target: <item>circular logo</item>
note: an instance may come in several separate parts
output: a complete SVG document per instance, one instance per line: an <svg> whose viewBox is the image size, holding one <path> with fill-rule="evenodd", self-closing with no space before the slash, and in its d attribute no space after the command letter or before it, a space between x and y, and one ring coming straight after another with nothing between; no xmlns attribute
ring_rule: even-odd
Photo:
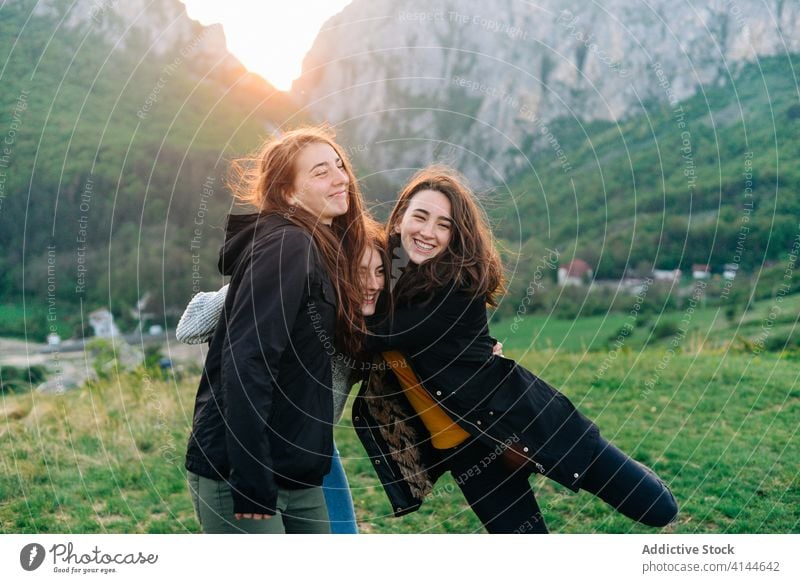
<svg viewBox="0 0 800 583"><path fill-rule="evenodd" d="M23 569L27 571L33 571L40 567L45 558L45 550L43 546L37 543L30 543L23 547L20 553L20 563Z"/></svg>

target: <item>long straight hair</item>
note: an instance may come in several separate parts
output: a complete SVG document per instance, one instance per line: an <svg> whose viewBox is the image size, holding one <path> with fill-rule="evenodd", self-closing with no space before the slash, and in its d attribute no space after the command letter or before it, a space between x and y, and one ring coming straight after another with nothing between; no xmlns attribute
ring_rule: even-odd
<svg viewBox="0 0 800 583"><path fill-rule="evenodd" d="M443 165L434 165L423 169L415 174L401 192L387 224L387 233L391 235L396 232L413 197L421 191L430 190L443 194L450 202L453 223L450 240L445 250L429 260L415 267L411 266L398 281L394 291L394 302L406 302L430 296L434 291L450 284L455 284L459 289L476 297L484 297L488 305L496 307L504 289L503 266L494 243L487 219L476 203L474 195L467 185L466 180L451 168ZM390 237L394 241L398 242L399 237Z"/></svg>
<svg viewBox="0 0 800 583"><path fill-rule="evenodd" d="M332 130L324 126L298 128L266 141L254 156L237 160L232 163L228 184L238 201L254 206L262 213L279 214L311 234L322 257L325 267L336 290L337 300L336 341L340 349L351 354L359 353L366 330L361 309L363 291L359 276L358 261L367 243L363 198L351 164L344 150L335 142ZM321 223L319 218L291 201L297 169L296 164L297 156L306 146L319 143L329 145L340 158L348 178L348 210L344 215L333 218L330 227Z"/></svg>

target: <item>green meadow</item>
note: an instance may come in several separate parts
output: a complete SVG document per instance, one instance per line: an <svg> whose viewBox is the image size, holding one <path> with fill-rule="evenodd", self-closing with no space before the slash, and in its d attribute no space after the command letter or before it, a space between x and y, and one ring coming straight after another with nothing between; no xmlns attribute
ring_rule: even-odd
<svg viewBox="0 0 800 583"><path fill-rule="evenodd" d="M517 318L505 316L491 321L492 334L503 343L505 351L525 352L529 350L565 352L608 351L621 341L623 350L637 351L646 347L667 349L674 344L697 346L716 349L751 350L761 341L768 349L776 352L797 351L800 335L800 293L777 298L770 298L752 302L746 310L729 319L723 307L704 307L700 302L693 310L688 307L654 314L640 313L633 317L630 312L610 312L606 314L565 319L556 312L548 314L523 314ZM627 325L629 330L620 334L620 330Z"/></svg>
<svg viewBox="0 0 800 583"><path fill-rule="evenodd" d="M784 355L690 346L688 342L678 350L658 349L585 352L580 351L508 349L508 353L561 389L600 426L605 436L642 462L649 464L670 484L681 506L680 519L663 532L694 533L800 533L800 453L795 445L800 417L797 361ZM45 395L34 392L2 395L0 414L0 533L178 533L199 531L186 488L183 455L191 419L197 377L161 378L158 372L143 370L89 383L81 389L58 395ZM362 533L462 533L483 531L449 475L442 478L419 512L398 519L390 516L390 506L352 429L347 415L335 433L351 485ZM635 524L585 492L575 494L539 476L530 478L552 533L649 533L658 531Z"/></svg>

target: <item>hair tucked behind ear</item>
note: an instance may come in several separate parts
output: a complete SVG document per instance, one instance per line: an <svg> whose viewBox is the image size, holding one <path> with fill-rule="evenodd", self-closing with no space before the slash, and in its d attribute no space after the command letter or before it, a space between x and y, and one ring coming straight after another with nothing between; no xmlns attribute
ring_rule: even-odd
<svg viewBox="0 0 800 583"><path fill-rule="evenodd" d="M264 214L279 214L312 234L337 293L337 320L336 333L338 347L350 354L357 354L361 348L366 330L361 309L363 290L358 269L359 260L367 243L363 198L346 152L333 140L334 134L328 127L307 127L288 131L266 142L254 156L233 161L228 184L237 200L255 207ZM338 154L348 178L348 210L344 215L334 218L330 227L321 223L318 218L290 201L296 173L296 160L300 151L307 146L316 143L328 144Z"/></svg>
<svg viewBox="0 0 800 583"><path fill-rule="evenodd" d="M420 191L430 190L442 193L450 202L453 223L450 242L444 251L418 266L410 268L398 281L394 291L395 301L399 302L422 296L429 296L435 290L454 282L459 289L477 297L484 296L488 304L495 307L504 290L503 268L486 217L476 204L474 195L468 187L464 178L451 168L441 165L434 165L426 168L415 174L401 192L387 224L387 233L393 233L400 224L412 198ZM399 244L398 237L391 238Z"/></svg>

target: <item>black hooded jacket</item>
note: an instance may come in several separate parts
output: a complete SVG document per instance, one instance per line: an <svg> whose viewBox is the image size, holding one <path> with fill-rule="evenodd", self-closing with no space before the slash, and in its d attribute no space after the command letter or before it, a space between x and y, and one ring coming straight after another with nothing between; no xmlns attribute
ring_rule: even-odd
<svg viewBox="0 0 800 583"><path fill-rule="evenodd" d="M219 270L231 278L223 312L212 337L196 399L193 423L186 459L186 468L197 475L230 482L236 513L275 514L278 486L293 489L320 485L330 468L333 437L333 411L330 360L334 350L336 303L335 293L311 234L278 214L230 215L227 225L225 243L220 253Z"/></svg>
<svg viewBox="0 0 800 583"><path fill-rule="evenodd" d="M419 304L403 304L396 307L390 319L372 318L368 320L370 334L367 339L367 349L376 353L391 349L403 351L416 376L432 397L462 428L491 447L500 446L515 450L534 469L577 492L594 454L599 433L597 426L577 410L568 398L546 382L512 360L493 355L494 340L489 334L485 298L476 298L452 282L433 292L429 301ZM403 508L411 505L406 501L398 500ZM360 417L368 417L366 408ZM381 390L391 395L391 388ZM354 406L354 413L359 407L358 400Z"/></svg>

